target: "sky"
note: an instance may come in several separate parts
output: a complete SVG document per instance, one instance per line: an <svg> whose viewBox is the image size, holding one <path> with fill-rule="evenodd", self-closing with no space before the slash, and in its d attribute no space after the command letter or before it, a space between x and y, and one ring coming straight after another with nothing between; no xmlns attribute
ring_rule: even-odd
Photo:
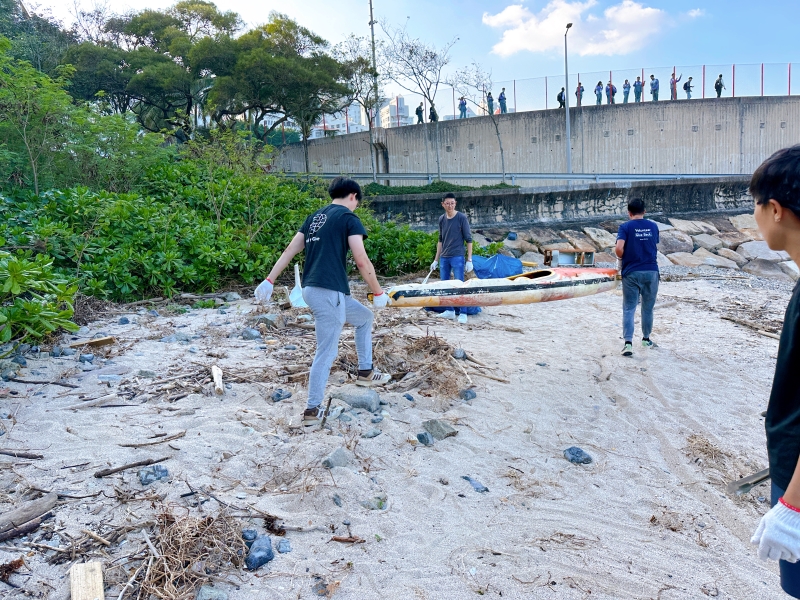
<svg viewBox="0 0 800 600"><path fill-rule="evenodd" d="M797 43L797 24L800 20L800 2L794 0L595 0L430 0L373 0L375 18L396 27L406 26L411 35L438 46L458 37L451 51L450 71L477 62L490 72L495 83L556 75L564 72L564 34L566 22L575 23L569 34L569 71L585 73L675 65L697 75L695 65L720 65L800 62L800 48ZM272 10L282 12L334 44L353 34L369 36L369 0L216 0L219 9L237 11L250 27L264 23ZM135 8L166 8L175 2L168 0L106 0L113 11L123 13ZM39 0L38 9L48 9L66 24L71 20L69 1ZM768 77L785 79L785 66L767 66ZM754 77L759 67L741 67L739 73ZM92 0L80 0L83 7L90 7ZM800 63L796 72L800 89ZM398 91L391 84L386 91ZM25 4L37 6L32 0Z"/></svg>

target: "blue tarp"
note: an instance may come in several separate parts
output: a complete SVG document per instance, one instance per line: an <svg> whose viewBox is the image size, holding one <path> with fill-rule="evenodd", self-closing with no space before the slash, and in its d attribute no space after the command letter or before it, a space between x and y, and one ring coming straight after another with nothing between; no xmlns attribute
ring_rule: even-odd
<svg viewBox="0 0 800 600"><path fill-rule="evenodd" d="M473 265L476 276L481 279L488 279L503 278L523 273L523 267L522 262L518 259L498 254L488 258L477 256L473 256Z"/></svg>

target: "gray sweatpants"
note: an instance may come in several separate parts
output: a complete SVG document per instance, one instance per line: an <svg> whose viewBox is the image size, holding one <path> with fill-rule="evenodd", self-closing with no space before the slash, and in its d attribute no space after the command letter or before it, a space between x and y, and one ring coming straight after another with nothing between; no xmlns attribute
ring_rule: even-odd
<svg viewBox="0 0 800 600"><path fill-rule="evenodd" d="M355 341L359 364L358 370L372 370L372 344L371 335L374 316L371 310L349 296L337 291L316 287L304 287L303 298L311 309L315 320L316 351L309 377L309 388L307 408L315 408L322 403L326 386L332 365L338 354L338 345L341 332L346 322L356 327Z"/></svg>

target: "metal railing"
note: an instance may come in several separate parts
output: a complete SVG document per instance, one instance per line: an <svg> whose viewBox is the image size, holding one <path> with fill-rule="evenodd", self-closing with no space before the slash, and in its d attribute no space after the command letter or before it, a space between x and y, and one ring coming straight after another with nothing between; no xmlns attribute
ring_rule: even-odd
<svg viewBox="0 0 800 600"><path fill-rule="evenodd" d="M738 174L628 174L606 173L580 173L576 174L556 173L505 173L505 179L515 186L517 180L553 180L598 182L605 181L650 181L718 178L739 178L747 176ZM373 179L373 173L341 173L319 172L315 173L283 172L286 177L304 177L311 176L326 179L331 179L342 176L360 180ZM399 180L426 181L430 184L437 178L437 174L419 173L376 173L377 180ZM454 179L503 180L503 173L442 173L441 180Z"/></svg>

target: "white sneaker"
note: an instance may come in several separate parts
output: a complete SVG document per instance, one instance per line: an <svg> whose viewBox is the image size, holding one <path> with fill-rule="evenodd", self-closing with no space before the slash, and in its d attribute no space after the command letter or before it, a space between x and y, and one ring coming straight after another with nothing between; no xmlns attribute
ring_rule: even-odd
<svg viewBox="0 0 800 600"><path fill-rule="evenodd" d="M467 315L462 313L461 315L460 313L457 319L460 324L466 324L467 322Z"/></svg>
<svg viewBox="0 0 800 600"><path fill-rule="evenodd" d="M454 310L447 310L439 314L443 317L451 320L455 320L456 319L455 312Z"/></svg>

